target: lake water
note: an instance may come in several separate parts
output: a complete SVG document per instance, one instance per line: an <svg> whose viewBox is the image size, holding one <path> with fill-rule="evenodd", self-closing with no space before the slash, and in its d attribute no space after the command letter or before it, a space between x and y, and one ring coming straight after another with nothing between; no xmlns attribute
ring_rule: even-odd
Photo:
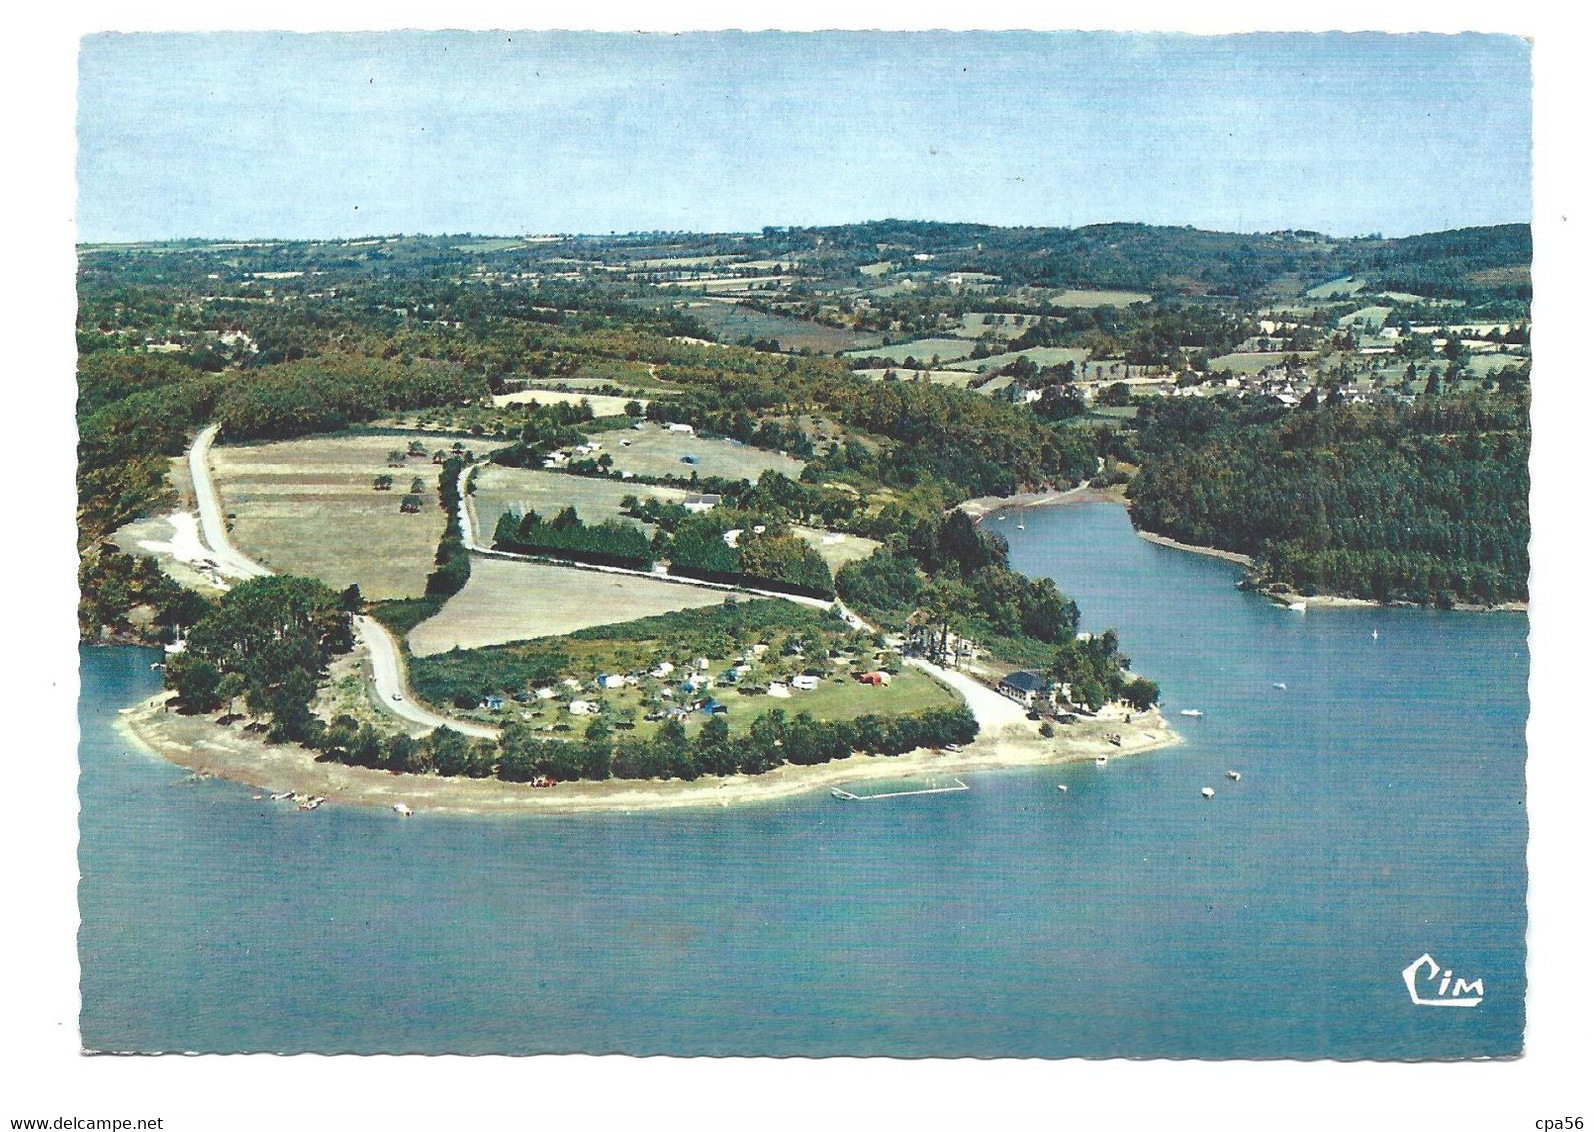
<svg viewBox="0 0 1594 1132"><path fill-rule="evenodd" d="M1526 617L1359 608L1291 614L1234 588L1237 567L1136 539L1121 507L1084 504L988 523L1011 538L1014 564L1077 597L1086 629L1116 627L1139 672L1157 680L1185 744L1113 764L965 775L969 791L856 804L815 796L752 808L568 818L475 819L336 807L301 814L226 782L184 783L185 772L129 749L110 728L116 710L159 687L145 649L86 649L82 657L81 891L82 1039L88 1049L237 1051L624 1052L643 1054L1427 1058L1513 1055L1521 1050L1524 996ZM1431 1009L1412 1004L1400 974L1421 953L1486 989L1476 1009Z"/></svg>

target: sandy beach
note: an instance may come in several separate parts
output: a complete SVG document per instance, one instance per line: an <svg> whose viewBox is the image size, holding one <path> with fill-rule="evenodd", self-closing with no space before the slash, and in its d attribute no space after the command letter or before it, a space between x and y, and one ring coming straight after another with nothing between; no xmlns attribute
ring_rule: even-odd
<svg viewBox="0 0 1594 1132"><path fill-rule="evenodd" d="M922 749L893 757L857 755L815 767L783 766L761 775L681 780L618 780L562 783L550 789L496 780L400 774L320 761L314 752L289 744L268 745L241 720L223 726L215 714L190 716L167 710L168 692L124 710L116 724L127 741L191 771L245 783L263 792L293 791L325 797L329 803L389 807L402 804L415 811L466 814L562 814L751 804L772 801L842 784L1091 760L1103 755L1116 758L1169 746L1180 739L1156 710L1137 715L1126 725L1121 715L1058 726L1055 738L1041 739L1037 725L1004 727L955 752ZM1122 735L1122 746L1110 744L1108 734Z"/></svg>

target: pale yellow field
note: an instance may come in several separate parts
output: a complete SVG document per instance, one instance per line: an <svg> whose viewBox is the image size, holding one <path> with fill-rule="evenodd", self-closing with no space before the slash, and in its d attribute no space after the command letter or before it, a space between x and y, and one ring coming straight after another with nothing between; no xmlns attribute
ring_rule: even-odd
<svg viewBox="0 0 1594 1132"><path fill-rule="evenodd" d="M724 602L725 592L661 580L548 565L476 557L468 585L449 600L438 614L417 626L407 637L411 651L418 657L446 652L456 647L470 649L547 636L556 636L587 628Z"/></svg>
<svg viewBox="0 0 1594 1132"><path fill-rule="evenodd" d="M422 595L446 518L437 501L438 468L428 458L407 458L403 467L388 468L387 453L407 449L408 438L395 436L320 437L250 446L216 446L211 453L224 510L232 515L231 538L245 553L274 571L317 578L337 590L357 582L364 597L375 600ZM426 485L419 514L401 514L399 503L416 476ZM447 446L456 438L442 433L425 436L428 451ZM381 493L372 489L375 476L393 475L393 489ZM458 437L481 454L482 438Z"/></svg>

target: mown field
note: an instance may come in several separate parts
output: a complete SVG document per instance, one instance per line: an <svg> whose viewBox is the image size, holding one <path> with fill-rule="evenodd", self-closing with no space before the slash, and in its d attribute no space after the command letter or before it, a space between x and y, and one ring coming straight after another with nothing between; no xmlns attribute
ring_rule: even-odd
<svg viewBox="0 0 1594 1132"><path fill-rule="evenodd" d="M1269 367L1281 365L1289 355L1282 352L1249 352L1220 355L1209 362L1209 370L1214 373L1230 370L1239 375L1254 375Z"/></svg>
<svg viewBox="0 0 1594 1132"><path fill-rule="evenodd" d="M549 565L476 557L468 584L450 599L436 615L413 628L406 639L415 656L431 656L456 648L469 649L565 634L586 628L681 610L722 603L726 595L720 591L661 580Z"/></svg>
<svg viewBox="0 0 1594 1132"><path fill-rule="evenodd" d="M1024 357L1038 366L1056 366L1072 360L1077 365L1084 363L1089 353L1088 349L1073 347L1036 347L1027 350L1002 353L979 359L967 358L961 360L944 362L943 367L949 369L975 371L999 369L1015 361L1020 357Z"/></svg>
<svg viewBox="0 0 1594 1132"><path fill-rule="evenodd" d="M690 477L695 470L699 477L713 476L754 481L766 470L772 469L796 480L805 465L801 460L723 439L707 439L688 434L668 432L659 424L647 423L641 431L622 430L593 437L603 445L602 451L613 458L615 471L631 471L634 475ZM682 458L689 455L696 458L696 464L683 463Z"/></svg>
<svg viewBox="0 0 1594 1132"><path fill-rule="evenodd" d="M795 525L791 527L793 534L812 545L833 573L846 563L868 557L882 544L877 541L859 536Z"/></svg>
<svg viewBox="0 0 1594 1132"><path fill-rule="evenodd" d="M619 501L627 495L678 502L688 494L685 490L666 487L653 487L614 480L570 475L559 472L489 465L477 472L471 503L477 529L477 541L484 546L490 545L499 515L517 508L523 514L533 509L549 520L565 506L574 506L583 521L593 524L609 519L623 519ZM651 525L638 523L645 529L652 533Z"/></svg>
<svg viewBox="0 0 1594 1132"><path fill-rule="evenodd" d="M401 467L388 467L388 452L406 449L406 439L398 435L328 436L248 446L218 446L211 453L223 509L231 516L231 538L243 551L274 571L313 577L338 590L357 583L366 599L376 600L421 595L446 521L437 499L438 468L427 458L407 458ZM423 481L422 506L417 514L401 514L400 503L414 477ZM433 433L424 437L428 451L459 441L480 447L481 438ZM394 486L388 491L373 491L374 478L391 474Z"/></svg>
<svg viewBox="0 0 1594 1132"><path fill-rule="evenodd" d="M1135 303L1151 301L1152 296L1146 293L1126 291L1106 290L1068 289L1053 297L1053 306L1080 308L1107 306L1116 307L1126 307Z"/></svg>
<svg viewBox="0 0 1594 1132"><path fill-rule="evenodd" d="M933 357L945 361L951 361L965 358L975 347L971 340L959 338L926 338L896 345L851 351L845 356L852 357L884 357L900 363L909 357L928 365Z"/></svg>

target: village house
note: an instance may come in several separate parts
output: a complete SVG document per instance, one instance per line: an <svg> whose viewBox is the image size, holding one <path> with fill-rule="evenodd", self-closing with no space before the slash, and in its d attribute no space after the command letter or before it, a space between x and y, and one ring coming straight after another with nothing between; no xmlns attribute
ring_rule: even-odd
<svg viewBox="0 0 1594 1132"><path fill-rule="evenodd" d="M1034 708L1040 702L1050 700L1051 684L1047 678L1035 672L1020 670L1007 675L998 683L997 690L1003 695L1029 708Z"/></svg>
<svg viewBox="0 0 1594 1132"><path fill-rule="evenodd" d="M717 494L702 494L694 493L686 496L682 504L688 511L695 514L709 511L720 504L722 497Z"/></svg>

